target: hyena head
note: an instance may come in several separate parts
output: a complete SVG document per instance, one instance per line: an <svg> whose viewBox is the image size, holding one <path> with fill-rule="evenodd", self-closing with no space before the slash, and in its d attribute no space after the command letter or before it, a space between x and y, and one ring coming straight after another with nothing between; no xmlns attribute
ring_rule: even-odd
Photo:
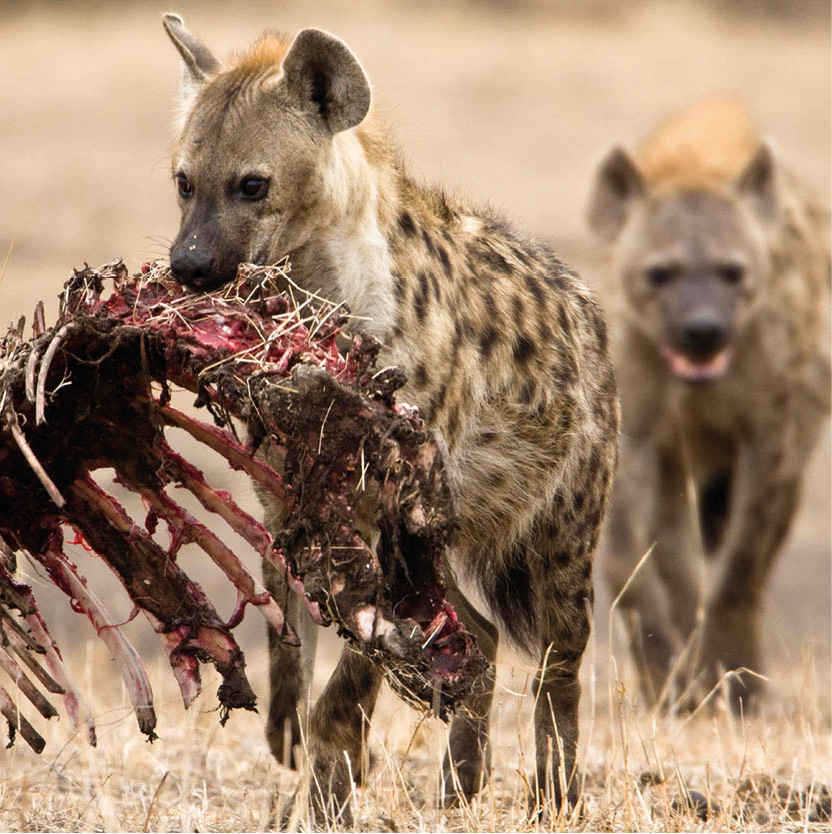
<svg viewBox="0 0 832 834"><path fill-rule="evenodd" d="M651 183L627 153L618 147L609 152L599 169L588 209L591 227L613 247L614 271L623 288L629 320L658 348L674 376L694 383L721 378L729 368L734 347L752 313L771 269L767 240L778 213L773 154L766 145L760 145L737 179L726 182L694 174Z"/></svg>
<svg viewBox="0 0 832 834"><path fill-rule="evenodd" d="M367 77L353 54L341 41L319 30L302 30L293 41L279 35L267 34L227 69L172 13L163 17L164 26L184 62L180 133L173 152L172 169L181 211L181 227L169 253L173 274L182 284L207 291L235 278L239 262L271 263L305 243L327 222L328 193L337 186L337 172L330 163L338 134L360 123L368 112L371 94Z"/></svg>

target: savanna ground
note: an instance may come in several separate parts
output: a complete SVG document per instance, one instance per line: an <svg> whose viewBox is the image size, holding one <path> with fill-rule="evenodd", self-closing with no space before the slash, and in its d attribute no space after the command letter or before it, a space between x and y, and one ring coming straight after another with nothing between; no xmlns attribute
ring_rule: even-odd
<svg viewBox="0 0 832 834"><path fill-rule="evenodd" d="M728 13L709 3L541 0L522 2L407 3L402 0L160 3L6 3L0 10L0 258L12 247L0 286L0 325L30 311L40 297L54 317L56 296L70 267L123 256L131 266L165 253L178 221L168 167L169 126L181 68L159 25L160 14L174 5L219 53L244 45L266 27L293 30L313 24L341 35L360 56L414 171L500 209L526 231L547 239L599 287L598 259L582 219L593 166L612 141L635 142L663 115L709 92L736 92L744 98L785 159L828 200L830 183L830 32L827 5L809 2L726 3ZM770 694L760 714L739 719L726 712L719 695L692 717L653 716L641 703L607 597L599 587L594 638L584 660L581 753L585 781L583 814L552 821L552 827L585 830L830 830L795 793L830 783L830 473L828 431L806 482L803 506L773 578L767 605L766 638ZM272 761L263 738L261 715L236 714L220 729L213 694L217 681L206 673L204 696L186 713L150 633L135 622L129 632L149 664L160 714L160 740L148 746L137 730L117 672L89 628L44 581L25 567L81 687L91 697L100 730L97 750L73 736L65 718L47 727L47 750L38 758L20 743L0 756L0 830L254 830L266 828L298 778ZM377 764L354 800L357 828L372 830L528 830L524 801L533 755L529 661L504 649L493 716L494 773L473 805L452 811L440 809L439 777L446 729L383 693L368 739ZM262 625L250 614L240 633L253 683L264 703L267 668ZM686 786L708 796L718 807L707 821L674 804ZM319 692L338 647L337 638L325 634L313 692ZM210 462L206 466L239 496L249 488ZM104 596L118 589L77 554ZM213 588L210 571L191 562L187 568Z"/></svg>

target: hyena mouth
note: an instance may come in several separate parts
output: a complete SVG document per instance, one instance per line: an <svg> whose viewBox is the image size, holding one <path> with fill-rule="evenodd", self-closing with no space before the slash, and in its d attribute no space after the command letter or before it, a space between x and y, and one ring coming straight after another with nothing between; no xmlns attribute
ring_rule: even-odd
<svg viewBox="0 0 832 834"><path fill-rule="evenodd" d="M721 378L727 373L734 352L731 347L726 347L705 359L698 358L694 359L677 352L668 346L663 346L662 354L672 374L681 379L691 382L707 382Z"/></svg>

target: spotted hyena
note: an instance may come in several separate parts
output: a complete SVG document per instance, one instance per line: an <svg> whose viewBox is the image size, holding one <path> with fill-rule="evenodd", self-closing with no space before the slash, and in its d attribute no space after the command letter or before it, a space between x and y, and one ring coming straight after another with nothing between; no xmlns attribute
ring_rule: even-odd
<svg viewBox="0 0 832 834"><path fill-rule="evenodd" d="M234 279L238 262L272 263L288 253L296 283L348 305L363 329L383 341L383 362L404 368L409 379L400 397L418 405L427 421L442 432L449 448L450 474L458 490L459 527L450 561L454 573L477 583L493 614L516 644L545 662L536 684L537 803L548 791L560 803L559 767L574 800L580 664L591 626L592 560L616 460L618 408L603 319L589 291L547 247L520 237L491 212L477 210L411 178L380 120L370 111L371 89L361 65L340 39L310 28L291 38L269 33L228 64L222 64L171 14L163 21L185 64L181 128L173 154L173 173L182 212L180 231L171 248L171 267L180 281L196 289L210 289ZM315 779L345 808L351 775L360 773L363 716L371 716L380 681L377 669L361 655L346 649L325 691L311 710L309 733ZM267 734L276 757L286 762L300 735L298 717L311 673L316 631L287 596L284 578L271 571L267 577L301 632L302 652L272 640L272 693ZM488 719L494 684L493 667L453 722L444 773L448 792L470 797L478 790L489 766ZM463 598L453 582L448 595L491 662L495 657L499 632ZM266 505L268 523L280 525L279 508Z"/></svg>
<svg viewBox="0 0 832 834"><path fill-rule="evenodd" d="M590 224L609 245L618 306L612 340L622 396L622 463L612 503L608 576L614 595L623 589L641 556L655 543L655 550L633 578L621 600L645 693L653 700L667 692L668 675L687 641L685 673L706 670L701 680L709 689L723 670L761 670L759 622L761 595L798 503L801 480L806 463L830 407L829 322L830 269L829 214L780 162L770 146L760 139L743 106L732 99L709 99L662 124L632 157L617 147L601 163L590 204ZM759 686L759 677L746 673L732 678L731 693L735 707Z"/></svg>

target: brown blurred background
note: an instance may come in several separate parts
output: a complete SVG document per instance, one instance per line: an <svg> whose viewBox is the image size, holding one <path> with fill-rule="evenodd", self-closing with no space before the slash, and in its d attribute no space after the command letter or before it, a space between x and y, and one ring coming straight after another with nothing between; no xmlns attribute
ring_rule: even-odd
<svg viewBox="0 0 832 834"><path fill-rule="evenodd" d="M123 257L132 269L148 258L163 257L179 223L167 159L180 73L179 59L163 33L159 15L173 8L221 56L250 42L264 27L291 31L315 25L341 36L356 52L373 82L376 102L388 115L413 173L501 210L526 232L545 238L593 284L599 285L598 254L584 224L584 208L595 164L614 141L632 145L662 117L701 96L716 92L736 93L744 99L785 160L828 201L830 196L830 27L828 2L778 0L707 2L612 0L548 0L416 3L399 0L244 2L6 2L0 5L0 263L12 249L0 287L0 326L31 310L38 298L48 299L48 318L56 314L56 297L71 267ZM829 679L830 609L830 455L827 429L807 482L803 509L777 567L768 607L769 654L794 664L808 647L818 660L823 681ZM604 629L609 600L602 594L597 610L598 627ZM61 617L62 627L89 634L72 614ZM252 622L246 639L257 642L261 624ZM237 495L248 488L237 480Z"/></svg>

